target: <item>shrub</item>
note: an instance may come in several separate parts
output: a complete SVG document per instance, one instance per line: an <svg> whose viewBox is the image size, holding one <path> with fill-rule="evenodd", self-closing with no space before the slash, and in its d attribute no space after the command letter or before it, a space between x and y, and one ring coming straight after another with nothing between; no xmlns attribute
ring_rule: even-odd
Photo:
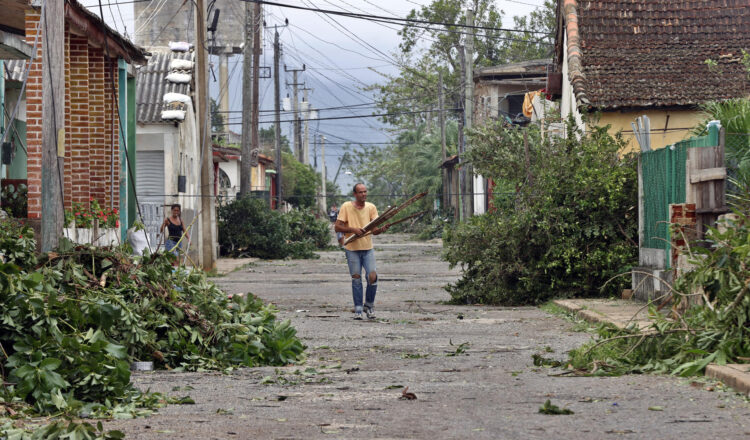
<svg viewBox="0 0 750 440"><path fill-rule="evenodd" d="M579 140L574 136L541 139L538 127L528 127L529 149L526 153L522 129L498 126L486 126L474 133L468 158L477 172L500 183L501 187L518 188L515 197L497 200L494 211L470 219L445 233L446 258L452 266L461 265L463 269L462 279L447 287L453 302L514 305L539 303L555 296L596 296L613 294L624 286L625 280L619 279L600 290L608 279L627 270L637 261L637 179L635 160L617 155L626 146L621 138L609 136L604 128L594 128ZM569 134L574 132L573 125L569 124Z"/></svg>
<svg viewBox="0 0 750 440"><path fill-rule="evenodd" d="M247 197L238 197L237 199L219 208L219 221L218 226L219 238L222 254L234 256L239 256L243 255L269 259L287 257L286 243L290 234L289 226L283 218L280 212L271 210L265 200Z"/></svg>
<svg viewBox="0 0 750 440"><path fill-rule="evenodd" d="M314 250L326 248L330 241L330 232L327 220L317 220L314 215L308 211L294 210L285 214L271 210L266 201L246 197L237 199L219 208L219 242L222 254L232 256L250 256L268 259L293 258L317 258Z"/></svg>
<svg viewBox="0 0 750 440"><path fill-rule="evenodd" d="M301 242L308 241L312 242L317 249L324 249L331 243L331 235L329 223L327 220L316 218L315 214L308 210L294 210L285 214L285 218L289 225L290 229L290 242Z"/></svg>

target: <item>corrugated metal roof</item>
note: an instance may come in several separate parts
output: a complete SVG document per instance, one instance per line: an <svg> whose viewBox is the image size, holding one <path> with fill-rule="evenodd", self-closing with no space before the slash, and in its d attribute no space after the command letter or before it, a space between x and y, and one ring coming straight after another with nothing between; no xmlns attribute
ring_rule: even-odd
<svg viewBox="0 0 750 440"><path fill-rule="evenodd" d="M5 71L1 73L4 75L6 80L17 81L23 81L24 71L26 64L26 60L5 60Z"/></svg>
<svg viewBox="0 0 750 440"><path fill-rule="evenodd" d="M175 121L162 121L161 114L163 107L163 96L167 93L173 92L192 96L192 84L178 84L167 81L166 77L170 72L169 66L172 59L181 59L193 61L193 53L163 53L154 53L147 64L137 70L136 85L137 122L144 124L170 124Z"/></svg>

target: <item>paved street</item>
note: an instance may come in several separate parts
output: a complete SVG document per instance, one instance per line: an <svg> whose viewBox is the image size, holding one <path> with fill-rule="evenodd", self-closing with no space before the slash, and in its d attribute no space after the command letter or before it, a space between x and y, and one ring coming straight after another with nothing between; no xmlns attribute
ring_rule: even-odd
<svg viewBox="0 0 750 440"><path fill-rule="evenodd" d="M750 404L743 398L719 388L712 392L683 379L657 376L632 376L608 378L549 376L557 371L533 366L532 355L536 353L564 360L566 351L589 339L589 334L572 331L573 324L535 308L465 307L442 304L449 297L442 287L459 275L440 260L441 244L409 241L403 236L375 237L380 279L376 310L379 318L373 322L352 320L350 284L343 251L324 252L320 260L259 262L216 280L229 293L252 292L279 307L281 316L292 320L308 349L308 363L293 367L244 369L229 374L152 372L133 375L140 388L194 397L196 405L171 405L149 418L109 422L107 429L122 428L131 439L608 439L737 439L750 437ZM544 415L537 412L546 399L576 412L572 415ZM418 399L399 399L406 386Z"/></svg>

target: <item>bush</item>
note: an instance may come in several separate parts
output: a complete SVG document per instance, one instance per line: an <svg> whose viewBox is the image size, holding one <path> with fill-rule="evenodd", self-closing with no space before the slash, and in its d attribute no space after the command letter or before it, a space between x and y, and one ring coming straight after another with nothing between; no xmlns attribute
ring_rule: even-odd
<svg viewBox="0 0 750 440"><path fill-rule="evenodd" d="M219 235L218 240L223 255L240 256L249 256L270 259L286 257L288 253L286 243L290 234L289 227L281 212L271 210L265 200L247 197L239 197L233 201L220 207L218 214L219 220L218 227Z"/></svg>
<svg viewBox="0 0 750 440"><path fill-rule="evenodd" d="M285 214L285 218L289 225L290 229L290 242L299 242L308 241L312 242L317 249L324 249L331 244L331 235L329 221L316 218L315 214L308 210L294 210Z"/></svg>
<svg viewBox="0 0 750 440"><path fill-rule="evenodd" d="M527 156L522 129L486 126L474 133L468 157L477 172L500 183L500 187L518 188L515 197L498 199L493 212L472 218L445 233L446 258L452 266L461 265L464 273L459 281L447 287L454 303L502 304L506 305L537 304L555 296L600 296L618 293L626 281L621 278L600 290L608 279L629 269L637 260L637 185L636 162L629 157L617 156L626 146L621 138L609 136L604 128L594 128L579 141L574 134L565 139L548 137L542 141L538 127L528 127L529 149ZM575 131L570 123L568 134Z"/></svg>
<svg viewBox="0 0 750 440"><path fill-rule="evenodd" d="M246 198L237 198L236 200L219 208L219 241L222 255L237 256L250 256L268 259L293 258L318 258L314 251L328 246L331 238L328 221L316 219L310 211L294 210L285 214L271 210L266 202L260 199Z"/></svg>

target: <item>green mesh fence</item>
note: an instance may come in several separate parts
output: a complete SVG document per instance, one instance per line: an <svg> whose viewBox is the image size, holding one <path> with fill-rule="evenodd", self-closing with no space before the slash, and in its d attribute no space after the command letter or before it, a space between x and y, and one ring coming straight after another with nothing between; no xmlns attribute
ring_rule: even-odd
<svg viewBox="0 0 750 440"><path fill-rule="evenodd" d="M665 249L665 267L670 267L669 204L685 203L686 193L686 169L687 153L689 148L717 146L719 141L719 128L711 126L707 135L688 139L667 147L642 153L641 158L641 166L643 189L643 237L642 248Z"/></svg>

